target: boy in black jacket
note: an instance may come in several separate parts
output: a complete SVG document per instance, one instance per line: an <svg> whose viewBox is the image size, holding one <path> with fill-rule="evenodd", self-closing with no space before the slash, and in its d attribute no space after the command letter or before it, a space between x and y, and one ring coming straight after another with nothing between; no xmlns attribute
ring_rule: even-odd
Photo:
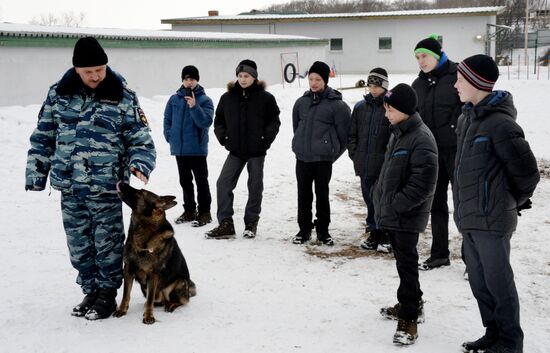
<svg viewBox="0 0 550 353"><path fill-rule="evenodd" d="M401 345L409 345L415 343L417 336L417 322L423 322L422 293L420 288L418 270L418 254L416 249L419 233L426 229L435 189L438 170L438 159L436 142L431 132L416 112L417 98L413 89L405 84L400 84L387 92L384 98L384 106L386 110L386 116L390 122L392 135L390 139L381 172L373 191L376 223L382 229L388 231L396 262L400 283L397 293L398 304L381 309L382 316L399 321L392 342Z"/></svg>
<svg viewBox="0 0 550 353"><path fill-rule="evenodd" d="M388 75L384 68L376 68L370 71L367 81L369 94L356 104L351 115L351 125L348 137L348 153L353 162L356 175L360 177L362 194L367 208L366 228L365 233L369 236L359 245L366 250L377 250L383 252L389 252L391 248L388 235L377 227L374 214L374 206L370 196L370 192L379 175L384 159L384 155L390 134L388 120L385 116L385 110L383 106L383 98L389 86Z"/></svg>
<svg viewBox="0 0 550 353"><path fill-rule="evenodd" d="M530 199L540 178L535 158L520 126L515 122L516 113L511 94L505 91L491 91L499 75L498 68L491 57L484 55L474 55L461 62L458 67L456 87L460 98L465 104L457 125L458 145L453 189L454 209L454 218L458 229L463 235L464 258L472 291L478 303L485 333L479 340L463 343L466 352L483 350L487 353L505 352L510 353L521 353L523 349L523 334L519 320L519 302L510 261L510 238L516 229L519 211L531 207Z"/></svg>

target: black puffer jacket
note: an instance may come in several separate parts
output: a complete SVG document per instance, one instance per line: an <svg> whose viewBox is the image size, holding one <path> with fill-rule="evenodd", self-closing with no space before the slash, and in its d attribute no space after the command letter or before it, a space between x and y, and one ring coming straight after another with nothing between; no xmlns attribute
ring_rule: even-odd
<svg viewBox="0 0 550 353"><path fill-rule="evenodd" d="M521 127L515 122L516 112L511 94L504 91L496 91L475 106L466 103L458 123L458 147L455 168L455 180L453 185L454 219L460 232L471 230L511 233L517 228L517 207L523 205L532 195L540 178L535 157L525 139Z"/></svg>
<svg viewBox="0 0 550 353"><path fill-rule="evenodd" d="M228 83L228 91L221 96L216 110L214 124L214 132L220 144L233 154L244 159L265 155L278 133L280 124L279 115L280 111L273 95L265 90L266 84L262 81L255 81L250 87L243 89L237 81Z"/></svg>
<svg viewBox="0 0 550 353"><path fill-rule="evenodd" d="M420 72L418 78L413 82L412 87L416 91L418 98L418 110L420 115L425 123L430 129L435 137L438 148L443 149L455 149L457 144L456 139L456 126L457 120L461 113L462 104L454 86L457 75L457 64L448 60L439 67L428 73Z"/></svg>
<svg viewBox="0 0 550 353"><path fill-rule="evenodd" d="M348 137L348 153L354 164L355 173L359 176L378 177L384 160L384 155L390 135L389 122L385 115L385 110L383 106L383 96L375 98L370 93L364 97L364 99L356 104L351 115L351 125Z"/></svg>
<svg viewBox="0 0 550 353"><path fill-rule="evenodd" d="M304 93L296 102L293 109L293 124L294 136L292 142L292 149L295 154L297 159L306 162L330 161L334 162L346 151L348 134L350 123L350 115L351 111L348 105L342 101L342 97L341 93L327 86L323 92L319 93L314 93L309 90Z"/></svg>
<svg viewBox="0 0 550 353"><path fill-rule="evenodd" d="M423 232L426 228L435 190L438 171L438 153L434 137L428 128L417 113L397 125L389 126L392 133L380 175L376 183L372 194L375 211L376 223L381 229L414 232Z"/></svg>

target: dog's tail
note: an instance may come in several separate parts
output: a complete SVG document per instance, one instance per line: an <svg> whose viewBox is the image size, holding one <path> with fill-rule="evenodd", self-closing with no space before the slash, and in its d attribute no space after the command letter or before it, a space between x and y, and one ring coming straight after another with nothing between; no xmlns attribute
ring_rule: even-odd
<svg viewBox="0 0 550 353"><path fill-rule="evenodd" d="M189 297L191 297L196 296L197 292L195 283L191 280L189 280Z"/></svg>

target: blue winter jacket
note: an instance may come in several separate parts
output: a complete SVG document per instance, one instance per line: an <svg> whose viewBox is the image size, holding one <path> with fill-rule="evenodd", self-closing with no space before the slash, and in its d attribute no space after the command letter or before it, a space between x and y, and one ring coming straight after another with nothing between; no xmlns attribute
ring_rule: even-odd
<svg viewBox="0 0 550 353"><path fill-rule="evenodd" d="M206 156L208 153L208 131L213 121L214 106L212 101L205 93L204 89L198 84L194 90L196 105L190 109L185 99L185 90L182 85L174 95L172 95L167 103L164 114L164 135L167 142L169 142L171 155L182 156Z"/></svg>

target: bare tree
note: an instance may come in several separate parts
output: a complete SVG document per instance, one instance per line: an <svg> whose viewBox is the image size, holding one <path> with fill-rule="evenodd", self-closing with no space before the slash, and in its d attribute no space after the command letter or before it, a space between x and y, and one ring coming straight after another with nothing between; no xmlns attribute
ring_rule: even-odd
<svg viewBox="0 0 550 353"><path fill-rule="evenodd" d="M52 14L54 13L41 14L39 18L34 17L30 22L30 24L51 26L55 26L78 27L82 26L85 20L86 16L84 12L75 13L72 11L67 11L69 12L64 12L59 15Z"/></svg>

